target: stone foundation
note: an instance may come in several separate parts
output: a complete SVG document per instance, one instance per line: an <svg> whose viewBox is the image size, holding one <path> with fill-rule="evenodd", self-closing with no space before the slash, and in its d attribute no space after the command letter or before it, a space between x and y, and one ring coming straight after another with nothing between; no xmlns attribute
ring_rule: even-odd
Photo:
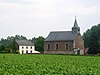
<svg viewBox="0 0 100 75"><path fill-rule="evenodd" d="M44 51L44 53L49 54L74 54L74 51L57 51L53 50L51 51Z"/></svg>

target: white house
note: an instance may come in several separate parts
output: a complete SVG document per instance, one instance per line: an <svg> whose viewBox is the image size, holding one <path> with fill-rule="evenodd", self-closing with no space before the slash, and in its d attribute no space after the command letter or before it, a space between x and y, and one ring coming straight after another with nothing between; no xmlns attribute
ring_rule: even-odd
<svg viewBox="0 0 100 75"><path fill-rule="evenodd" d="M39 53L41 52L35 51L35 47L33 43L31 41L25 40L16 40L17 48L18 51L19 49L19 53L22 54L35 53Z"/></svg>

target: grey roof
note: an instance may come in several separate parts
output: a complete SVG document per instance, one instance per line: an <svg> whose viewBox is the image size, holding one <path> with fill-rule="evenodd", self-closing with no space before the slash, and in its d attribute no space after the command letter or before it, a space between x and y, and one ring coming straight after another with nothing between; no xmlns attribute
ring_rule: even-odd
<svg viewBox="0 0 100 75"><path fill-rule="evenodd" d="M20 46L33 46L33 43L31 41L25 40L16 40L16 43Z"/></svg>
<svg viewBox="0 0 100 75"><path fill-rule="evenodd" d="M73 34L72 31L53 31L55 32L50 32L48 36L45 40L46 41L63 41L74 40L76 36L76 34Z"/></svg>

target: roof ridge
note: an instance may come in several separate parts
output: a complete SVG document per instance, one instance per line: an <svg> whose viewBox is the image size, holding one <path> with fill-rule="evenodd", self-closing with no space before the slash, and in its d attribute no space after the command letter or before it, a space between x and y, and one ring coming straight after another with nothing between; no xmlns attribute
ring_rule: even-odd
<svg viewBox="0 0 100 75"><path fill-rule="evenodd" d="M72 31L59 31L61 32L57 31L55 32L50 32L46 39L44 40L47 41L61 41L74 40L76 36L76 34L72 34Z"/></svg>
<svg viewBox="0 0 100 75"><path fill-rule="evenodd" d="M35 45L30 41L28 40L16 40L16 43L19 45L31 46Z"/></svg>
<svg viewBox="0 0 100 75"><path fill-rule="evenodd" d="M72 32L70 31L50 31L53 32Z"/></svg>

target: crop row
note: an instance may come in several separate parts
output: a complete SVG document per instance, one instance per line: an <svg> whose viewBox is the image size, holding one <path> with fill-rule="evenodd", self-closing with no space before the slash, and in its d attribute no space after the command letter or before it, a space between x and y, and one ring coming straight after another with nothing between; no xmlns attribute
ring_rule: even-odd
<svg viewBox="0 0 100 75"><path fill-rule="evenodd" d="M28 75L100 75L100 57L98 56L76 56L60 55L30 55L32 54L27 55L11 54L0 54L0 74L3 75L25 75L23 74Z"/></svg>

